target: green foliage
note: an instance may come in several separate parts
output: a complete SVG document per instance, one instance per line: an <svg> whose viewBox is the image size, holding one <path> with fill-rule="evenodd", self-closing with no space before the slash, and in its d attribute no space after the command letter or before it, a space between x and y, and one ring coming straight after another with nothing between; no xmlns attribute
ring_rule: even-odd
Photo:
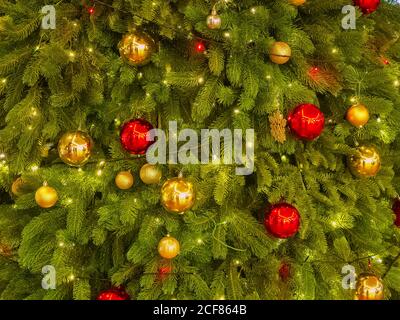
<svg viewBox="0 0 400 320"><path fill-rule="evenodd" d="M222 21L221 30L209 30L205 22L214 2L206 0L159 1L145 0L105 0L96 4L96 13L90 17L79 1L4 1L0 5L0 299L91 299L107 286L124 285L134 299L352 299L352 291L343 290L341 268L347 264L355 265L358 274L368 269L368 257L373 261L375 273L382 274L387 298L398 298L400 294L399 229L394 227L390 200L399 195L399 145L400 99L398 82L400 78L399 6L384 1L376 13L364 16L357 13L357 30L343 30L341 9L349 0L308 0L304 6L296 7L283 0L254 0L218 2L217 9ZM164 130L173 119L183 128L256 129L254 174L245 177L235 175L235 165L162 165L163 182L181 172L193 181L196 188L196 205L182 216L169 213L160 205L160 185L144 185L137 174L146 160L129 156L121 147L118 137L119 128L127 119L143 117ZM269 116L278 110L285 116L299 103L315 103L326 115L326 128L320 139L310 142L300 141L287 131L287 141L281 145L272 138ZM66 130L84 129L94 138L95 146L90 162L80 169L66 166L57 157L57 141ZM293 204L301 214L301 227L296 237L280 240L268 235L262 223L267 206L284 201ZM144 66L127 65L118 55L118 44L122 36L135 28L145 31L158 42L150 63ZM350 174L346 160L360 144L374 144L379 148L383 168L375 178L361 179ZM57 190L60 199L54 208L43 209L36 206L34 189L17 196L12 194L11 185L19 175L38 188L44 181ZM370 110L371 120L362 128L355 128L344 120L345 111L356 102L362 102ZM168 233L181 243L181 254L170 262L161 259L157 251L158 241ZM285 41L292 47L292 57L286 65L276 65L269 60L268 49L275 41ZM40 8L54 3L57 13L57 29L42 30ZM42 267L53 264L57 272L57 289L45 291L41 287ZM122 170L131 170L135 177L133 189L126 191L118 190L113 179ZM278 273L283 262L290 266L289 278L283 279ZM208 47L205 53L197 53L192 47L200 39ZM168 267L171 273L160 275L161 267ZM222 154L226 153L227 145L221 145ZM389 66L382 63L383 57L390 61Z"/></svg>

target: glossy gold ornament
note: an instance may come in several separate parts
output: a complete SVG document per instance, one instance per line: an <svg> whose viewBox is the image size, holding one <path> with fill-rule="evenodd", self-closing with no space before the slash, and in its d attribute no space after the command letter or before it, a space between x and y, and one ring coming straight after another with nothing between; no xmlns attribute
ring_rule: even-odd
<svg viewBox="0 0 400 320"><path fill-rule="evenodd" d="M359 177L373 177L377 175L381 167L381 159L379 154L376 148L372 146L362 146L357 149L357 154L349 156L349 165L351 172L355 175Z"/></svg>
<svg viewBox="0 0 400 320"><path fill-rule="evenodd" d="M137 66L141 66L146 64L150 62L152 54L156 49L156 45L154 40L149 36L145 33L137 31L133 32L125 35L120 42L118 46L120 54L124 61L132 65Z"/></svg>
<svg viewBox="0 0 400 320"><path fill-rule="evenodd" d="M13 182L11 187L11 191L14 196L18 197L25 194L33 192L36 188L35 184L28 180L21 177L19 177Z"/></svg>
<svg viewBox="0 0 400 320"><path fill-rule="evenodd" d="M353 125L353 126L361 128L362 127L367 124L370 118L369 110L364 105L360 104L356 104L349 108L347 112L346 117L347 121Z"/></svg>
<svg viewBox="0 0 400 320"><path fill-rule="evenodd" d="M46 185L44 185L37 190L35 196L35 200L38 205L43 208L50 208L54 206L57 202L58 200L58 196L57 191L53 188Z"/></svg>
<svg viewBox="0 0 400 320"><path fill-rule="evenodd" d="M179 255L180 251L180 244L178 240L170 236L165 236L167 237L162 238L159 243L158 246L158 251L161 257L165 258L166 259L172 259Z"/></svg>
<svg viewBox="0 0 400 320"><path fill-rule="evenodd" d="M290 4L297 6L299 6L303 5L306 1L307 0L289 0Z"/></svg>
<svg viewBox="0 0 400 320"><path fill-rule="evenodd" d="M71 131L64 134L59 141L58 150L59 156L63 162L71 166L75 166L77 167L82 166L88 162L90 157L92 153L92 149L94 144L92 139L87 133L80 131Z"/></svg>
<svg viewBox="0 0 400 320"><path fill-rule="evenodd" d="M357 284L356 285L356 289L355 300L384 300L384 286L382 280L378 277L373 274L367 273L365 274L361 274L358 278Z"/></svg>
<svg viewBox="0 0 400 320"><path fill-rule="evenodd" d="M218 29L220 29L222 24L222 20L215 9L211 11L211 13L207 18L207 24L208 28L213 30Z"/></svg>
<svg viewBox="0 0 400 320"><path fill-rule="evenodd" d="M275 42L271 48L269 52L269 54L271 61L277 64L284 64L288 62L290 60L292 52L290 47L287 43L283 42Z"/></svg>
<svg viewBox="0 0 400 320"><path fill-rule="evenodd" d="M118 188L122 190L126 190L131 189L134 183L134 178L130 171L124 171L123 172L119 172L115 179L115 183Z"/></svg>
<svg viewBox="0 0 400 320"><path fill-rule="evenodd" d="M161 200L162 204L167 211L174 213L183 213L186 211L191 209L195 203L195 193L193 184L185 179L180 177L171 179L164 183L161 192Z"/></svg>
<svg viewBox="0 0 400 320"><path fill-rule="evenodd" d="M157 184L161 181L162 173L161 171L156 165L146 164L141 168L140 173L140 177L144 184Z"/></svg>

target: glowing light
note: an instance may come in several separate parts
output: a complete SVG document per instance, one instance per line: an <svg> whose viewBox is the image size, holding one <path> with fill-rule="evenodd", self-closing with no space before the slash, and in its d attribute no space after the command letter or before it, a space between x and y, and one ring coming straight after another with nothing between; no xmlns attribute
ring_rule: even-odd
<svg viewBox="0 0 400 320"><path fill-rule="evenodd" d="M397 87L399 87L400 85L400 81L399 80L395 80L394 82L394 86Z"/></svg>
<svg viewBox="0 0 400 320"><path fill-rule="evenodd" d="M235 109L234 112L235 114L239 114L240 112L240 110L239 109Z"/></svg>
<svg viewBox="0 0 400 320"><path fill-rule="evenodd" d="M332 51L333 54L335 54L339 51L338 50L337 48L333 48Z"/></svg>
<svg viewBox="0 0 400 320"><path fill-rule="evenodd" d="M36 165L35 165L31 167L31 171L35 172L38 171L39 167Z"/></svg>
<svg viewBox="0 0 400 320"><path fill-rule="evenodd" d="M71 282L75 280L75 276L76 275L72 274L68 276L68 281L72 281Z"/></svg>
<svg viewBox="0 0 400 320"><path fill-rule="evenodd" d="M229 38L231 36L229 32L225 32L224 35L225 38Z"/></svg>
<svg viewBox="0 0 400 320"><path fill-rule="evenodd" d="M382 123L380 122L382 121L380 117L378 117L377 120L378 123Z"/></svg>
<svg viewBox="0 0 400 320"><path fill-rule="evenodd" d="M205 80L203 77L199 77L198 79L198 83L201 84L203 84Z"/></svg>
<svg viewBox="0 0 400 320"><path fill-rule="evenodd" d="M252 9L251 7L251 11L254 15L255 14L257 10L256 9L254 6Z"/></svg>
<svg viewBox="0 0 400 320"><path fill-rule="evenodd" d="M6 157L7 156L3 153L0 153L0 159L5 159Z"/></svg>
<svg viewBox="0 0 400 320"><path fill-rule="evenodd" d="M65 245L65 243L63 242L59 242L59 247L64 247Z"/></svg>
<svg viewBox="0 0 400 320"><path fill-rule="evenodd" d="M206 47L204 43L205 42L200 41L198 43L197 41L195 48L198 53L204 53L206 51Z"/></svg>
<svg viewBox="0 0 400 320"><path fill-rule="evenodd" d="M104 173L103 172L102 170L97 170L96 174L98 175L96 176L100 176Z"/></svg>
<svg viewBox="0 0 400 320"><path fill-rule="evenodd" d="M197 239L197 243L199 244L203 244L204 243L202 239Z"/></svg>
<svg viewBox="0 0 400 320"><path fill-rule="evenodd" d="M94 7L90 7L88 10L88 12L91 16L92 15L95 13L95 8Z"/></svg>
<svg viewBox="0 0 400 320"><path fill-rule="evenodd" d="M89 47L88 50L91 54L93 51L94 51L92 47Z"/></svg>

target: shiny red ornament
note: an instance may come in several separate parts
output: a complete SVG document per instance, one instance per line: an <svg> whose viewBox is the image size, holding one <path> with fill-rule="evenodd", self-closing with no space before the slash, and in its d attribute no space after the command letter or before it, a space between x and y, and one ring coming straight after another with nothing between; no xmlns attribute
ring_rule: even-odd
<svg viewBox="0 0 400 320"><path fill-rule="evenodd" d="M290 128L299 138L307 140L313 140L320 136L324 128L325 124L325 119L324 115L318 107L312 104L301 104L294 109L288 116L288 124Z"/></svg>
<svg viewBox="0 0 400 320"><path fill-rule="evenodd" d="M364 14L369 14L377 10L379 6L381 1L379 0L353 0L354 5L359 7Z"/></svg>
<svg viewBox="0 0 400 320"><path fill-rule="evenodd" d="M284 203L283 203L272 206L270 209L265 215L264 222L265 227L269 233L276 237L283 239L288 238L294 236L298 232L300 225L300 215L298 210L294 206Z"/></svg>
<svg viewBox="0 0 400 320"><path fill-rule="evenodd" d="M290 274L290 265L286 263L282 263L279 269L279 275L282 281L286 281L289 278Z"/></svg>
<svg viewBox="0 0 400 320"><path fill-rule="evenodd" d="M195 46L195 50L199 53L204 53L206 51L206 47L204 43L205 42L199 41L197 42L196 42Z"/></svg>
<svg viewBox="0 0 400 320"><path fill-rule="evenodd" d="M396 216L395 222L394 222L396 226L400 228L400 199L396 199L393 204L392 209L393 211Z"/></svg>
<svg viewBox="0 0 400 320"><path fill-rule="evenodd" d="M123 287L117 287L119 288L114 288L107 290L103 291L97 296L96 300L130 300L130 297Z"/></svg>
<svg viewBox="0 0 400 320"><path fill-rule="evenodd" d="M172 272L172 267L170 266L163 266L158 269L158 280L162 281L166 279Z"/></svg>
<svg viewBox="0 0 400 320"><path fill-rule="evenodd" d="M123 148L131 154L136 155L144 155L149 147L155 142L153 141L148 141L147 137L150 130L155 128L147 121L143 119L136 119L127 122L123 126L120 133L120 140Z"/></svg>

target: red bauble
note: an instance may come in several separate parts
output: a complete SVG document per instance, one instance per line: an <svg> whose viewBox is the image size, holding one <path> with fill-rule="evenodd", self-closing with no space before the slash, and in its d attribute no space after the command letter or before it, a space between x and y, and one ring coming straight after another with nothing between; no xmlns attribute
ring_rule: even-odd
<svg viewBox="0 0 400 320"><path fill-rule="evenodd" d="M269 233L276 237L283 239L288 238L294 236L298 232L300 225L300 215L297 209L293 206L289 204L283 203L272 206L270 209L265 215L264 222L265 227Z"/></svg>
<svg viewBox="0 0 400 320"><path fill-rule="evenodd" d="M286 263L282 263L279 269L279 275L281 279L281 280L285 281L289 278L290 274L290 265Z"/></svg>
<svg viewBox="0 0 400 320"><path fill-rule="evenodd" d="M162 281L166 279L172 272L172 266L163 266L158 269L158 280Z"/></svg>
<svg viewBox="0 0 400 320"><path fill-rule="evenodd" d="M195 46L195 50L199 53L204 53L206 50L206 46L203 41L199 41L197 42L196 42Z"/></svg>
<svg viewBox="0 0 400 320"><path fill-rule="evenodd" d="M294 109L288 116L288 123L290 128L299 138L309 140L313 140L320 136L324 128L325 124L325 119L324 115L318 107L312 104L301 104Z"/></svg>
<svg viewBox="0 0 400 320"><path fill-rule="evenodd" d="M362 11L365 14L369 14L375 11L376 11L380 4L380 0L353 0L354 5L359 7Z"/></svg>
<svg viewBox="0 0 400 320"><path fill-rule="evenodd" d="M147 136L150 130L154 129L152 125L148 121L141 119L136 119L128 122L124 124L120 133L120 140L122 145L125 150L132 154L137 155L144 155L149 147L155 142L153 141L147 141Z"/></svg>
<svg viewBox="0 0 400 320"><path fill-rule="evenodd" d="M104 291L103 291L97 296L96 300L130 300L130 297L123 287L117 287L119 288L114 288Z"/></svg>
<svg viewBox="0 0 400 320"><path fill-rule="evenodd" d="M393 211L396 216L395 225L400 228L400 199L396 199L393 204L392 209Z"/></svg>

